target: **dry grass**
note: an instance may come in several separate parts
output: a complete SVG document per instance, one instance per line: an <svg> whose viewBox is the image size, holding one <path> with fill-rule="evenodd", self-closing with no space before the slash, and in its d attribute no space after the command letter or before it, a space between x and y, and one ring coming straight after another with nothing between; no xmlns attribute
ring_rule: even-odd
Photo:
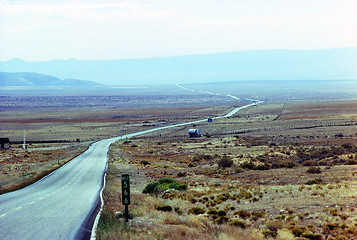
<svg viewBox="0 0 357 240"><path fill-rule="evenodd" d="M131 172L135 190L133 194L134 203L130 207L133 217L125 234L133 239L138 239L146 233L146 239L265 239L269 238L282 239L345 239L356 239L356 197L357 165L347 165L345 160L356 159L355 145L351 144L353 150L337 152L335 158L340 161L332 161L332 157L326 155L318 161L331 161L329 165L319 166L321 172L309 174L310 165L304 166L297 162L299 150L303 146L305 152L312 154L321 150L333 151L341 145L332 142L329 146L319 146L313 143L297 146L293 144L276 144L272 146L261 137L257 146L252 146L251 142L258 139L232 136L215 137L195 139L179 138L140 138L114 144L110 153L116 162L110 168L117 172L113 182L119 190L118 180L121 173ZM146 184L163 177L170 177L189 186L187 191L173 191L155 196L141 193ZM247 161L260 165L258 156L270 155L269 162L277 158L296 162L295 167L284 166L280 168L265 170L252 170L238 166ZM224 156L228 156L234 160L234 166L223 168L218 166L218 161ZM174 210L167 212L157 211L157 206L170 205ZM118 239L108 231L107 235L100 233L101 239ZM203 209L203 214L193 214L192 208ZM123 207L114 203L113 211L120 211ZM112 219L120 225L125 225L121 219ZM112 202L106 201L105 206L110 207ZM318 184L314 184L315 179L319 179Z"/></svg>
<svg viewBox="0 0 357 240"><path fill-rule="evenodd" d="M109 165L107 176L107 185L104 192L104 197L105 203L98 230L98 239L121 239L125 237L132 239L142 239L144 235L146 239L238 239L262 239L260 234L252 230L245 230L228 225L215 224L205 215L196 215L188 213L191 208L199 205L193 204L187 200L176 198L172 200L163 198L159 196L144 194L134 186L132 193L132 203L129 207L130 214L133 217L127 225L122 218L117 218L116 212L124 210L121 204L120 188L118 185L121 173L128 172L137 173L138 170L136 166L116 163ZM157 206L170 205L174 210L168 212L164 212L157 210Z"/></svg>
<svg viewBox="0 0 357 240"><path fill-rule="evenodd" d="M324 239L357 239L356 221L357 165L345 165L356 160L356 153L351 150L336 153L330 156L311 153L331 151L331 147L340 148L345 142L356 146L356 101L285 103L268 103L244 110L232 118L197 124L209 138L189 139L186 132L191 126L164 130L160 138L156 133L111 145L109 159L114 158L114 164L110 164L107 177L107 186L104 193L105 204L98 232L98 239L263 239L270 236L279 239L319 238L320 233ZM142 108L139 116L137 109L120 109L120 118L117 109L63 112L43 112L36 114L18 113L28 118L22 119L14 113L5 116L0 122L2 135L21 140L23 129L29 127L28 135L34 140L47 139L100 139L123 134L122 129L132 132L172 123L215 116L231 109L227 106L176 107L174 108ZM42 155L50 151L25 153L20 150L1 152L3 177L7 175L17 179L31 175L33 165L46 164L55 166L57 156L67 156L65 152L51 151L52 155ZM155 196L141 193L146 184L163 177L170 177L188 185L187 191ZM115 212L122 211L120 177L123 172L131 174L132 203L129 208L132 218L127 225ZM319 166L322 173L307 173L309 165L301 166L299 151L313 155L313 159ZM233 160L233 167L218 167L218 161L226 156ZM278 168L271 167L267 170L255 170L275 161L282 165ZM175 209L170 212L156 210L159 205L168 205ZM193 207L205 210L203 214L194 215ZM290 167L289 162L298 163Z"/></svg>
<svg viewBox="0 0 357 240"><path fill-rule="evenodd" d="M0 150L0 162L1 166L0 173L0 194L16 190L27 186L42 178L74 158L86 150L89 144L72 144L68 145L58 144L36 144L28 146L30 147L26 150L25 150L16 145L11 146L11 148Z"/></svg>

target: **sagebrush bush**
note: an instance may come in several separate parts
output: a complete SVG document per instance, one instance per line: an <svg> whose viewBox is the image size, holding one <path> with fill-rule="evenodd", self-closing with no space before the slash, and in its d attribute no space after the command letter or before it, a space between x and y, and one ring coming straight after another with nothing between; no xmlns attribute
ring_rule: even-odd
<svg viewBox="0 0 357 240"><path fill-rule="evenodd" d="M234 219L235 220L230 220L228 221L229 225L230 225L242 228L243 229L245 229L247 227L245 222L244 222L240 220Z"/></svg>
<svg viewBox="0 0 357 240"><path fill-rule="evenodd" d="M233 161L230 157L226 156L222 157L218 162L218 166L220 167L223 167L224 168L233 166L234 162Z"/></svg>
<svg viewBox="0 0 357 240"><path fill-rule="evenodd" d="M274 221L270 221L266 224L266 228L272 231L276 232L281 229L283 228L284 224L281 220L272 220Z"/></svg>
<svg viewBox="0 0 357 240"><path fill-rule="evenodd" d="M262 233L264 236L264 237L268 239L269 238L276 238L278 234L277 231L272 231L268 229L266 229L262 231Z"/></svg>
<svg viewBox="0 0 357 240"><path fill-rule="evenodd" d="M245 219L250 217L252 215L246 210L239 210L235 212L234 213L234 214L239 216L240 218Z"/></svg>
<svg viewBox="0 0 357 240"><path fill-rule="evenodd" d="M166 177L150 183L144 188L143 193L158 193L163 192L169 189L182 190L187 190L187 185L178 183L176 180L170 178L166 178Z"/></svg>
<svg viewBox="0 0 357 240"><path fill-rule="evenodd" d="M199 207L195 207L191 208L188 212L189 214L193 214L197 215L204 214L205 212L205 210Z"/></svg>
<svg viewBox="0 0 357 240"><path fill-rule="evenodd" d="M316 234L310 231L308 231L304 232L301 236L301 237L306 238L312 240L321 240L323 239L323 235L321 234L316 233L318 234Z"/></svg>
<svg viewBox="0 0 357 240"><path fill-rule="evenodd" d="M310 166L306 172L308 173L315 174L320 174L321 172L321 168L320 167L312 166L311 167Z"/></svg>
<svg viewBox="0 0 357 240"><path fill-rule="evenodd" d="M162 211L169 212L173 210L173 208L171 206L167 205L163 205L159 206L156 206L156 208L157 210Z"/></svg>
<svg viewBox="0 0 357 240"><path fill-rule="evenodd" d="M242 189L238 195L239 198L248 199L252 198L253 196L252 194L244 189Z"/></svg>
<svg viewBox="0 0 357 240"><path fill-rule="evenodd" d="M292 228L291 231L292 232L294 236L299 237L306 231L306 227L302 226L296 226Z"/></svg>
<svg viewBox="0 0 357 240"><path fill-rule="evenodd" d="M241 164L240 167L244 169L248 169L253 170L255 168L255 164L250 160L251 161L246 161Z"/></svg>
<svg viewBox="0 0 357 240"><path fill-rule="evenodd" d="M139 162L145 166L146 165L150 165L150 161L149 163L147 160L143 160Z"/></svg>
<svg viewBox="0 0 357 240"><path fill-rule="evenodd" d="M187 175L187 173L185 172L178 172L177 176L178 174L178 177L186 177Z"/></svg>
<svg viewBox="0 0 357 240"><path fill-rule="evenodd" d="M305 184L309 185L318 184L322 184L323 182L324 181L320 178L316 178L312 180L308 180Z"/></svg>

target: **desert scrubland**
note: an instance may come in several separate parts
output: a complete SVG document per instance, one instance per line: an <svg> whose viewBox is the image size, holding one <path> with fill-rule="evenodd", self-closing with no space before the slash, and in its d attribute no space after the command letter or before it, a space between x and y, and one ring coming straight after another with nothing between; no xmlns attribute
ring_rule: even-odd
<svg viewBox="0 0 357 240"><path fill-rule="evenodd" d="M203 130L203 138L189 138L187 132L189 126L171 130L160 135L154 134L112 144L110 155L114 160L114 164L109 164L107 179L108 183L104 192L105 204L98 232L100 239L117 239L122 235L136 239L177 239L357 239L356 218L357 177L356 140L356 100L332 101L323 101L266 103L241 111L236 116L211 123L204 123L194 126ZM132 203L129 208L133 219L127 225L120 216L122 211L120 191L120 176L124 173L132 174Z"/></svg>
<svg viewBox="0 0 357 240"><path fill-rule="evenodd" d="M7 107L1 110L0 134L17 143L1 151L1 183L2 191L10 190L34 180L36 175L56 168L86 149L92 141L157 127L223 115L236 107L250 103L249 99L260 99L265 103L242 110L232 117L164 130L117 142L110 147L109 164L106 178L107 182L104 192L104 206L97 230L97 239L339 239L357 239L357 198L357 142L357 101L354 96L355 92L320 92L315 97L308 92L298 95L293 91L287 91L281 96L276 95L273 88L267 90L265 95L253 90L238 94L239 86L221 89L222 95L214 95L197 92L187 94L182 88L173 94L143 94L121 100L112 96L106 98L102 96L70 103L63 100L56 108L49 98L40 99L37 104L48 102L48 106L19 107L18 99L6 98ZM121 204L121 183L120 178L122 173L130 173L132 198L129 208L131 218L127 224L121 216L124 208ZM188 128L200 128L204 135L199 138L188 138ZM28 150L21 149L21 143L24 128L28 139ZM241 98L240 103L224 95L229 93L231 94ZM212 90L211 86L205 85L198 88L204 91Z"/></svg>

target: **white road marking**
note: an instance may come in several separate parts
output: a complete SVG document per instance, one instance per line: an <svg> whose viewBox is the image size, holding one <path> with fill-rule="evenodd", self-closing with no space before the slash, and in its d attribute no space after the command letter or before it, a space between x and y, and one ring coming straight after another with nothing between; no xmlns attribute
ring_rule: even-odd
<svg viewBox="0 0 357 240"><path fill-rule="evenodd" d="M24 207L20 206L19 207L12 209L16 211L22 209Z"/></svg>
<svg viewBox="0 0 357 240"><path fill-rule="evenodd" d="M36 203L36 201L31 201L33 202L27 203L30 205Z"/></svg>
<svg viewBox="0 0 357 240"><path fill-rule="evenodd" d="M6 215L6 213L2 214L1 213L0 218L7 216Z"/></svg>

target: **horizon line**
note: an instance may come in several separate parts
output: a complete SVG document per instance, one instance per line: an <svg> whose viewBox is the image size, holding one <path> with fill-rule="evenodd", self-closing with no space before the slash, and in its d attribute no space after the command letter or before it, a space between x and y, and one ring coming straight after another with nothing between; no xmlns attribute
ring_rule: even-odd
<svg viewBox="0 0 357 240"><path fill-rule="evenodd" d="M318 51L344 49L357 49L357 46L354 46L350 47L343 47L327 48L305 49L288 49L284 48L280 49L276 48L277 49L252 49L248 50L226 51L218 52L190 54L174 55L163 56L141 57L137 57L129 58L131 57L121 58L110 58L104 59L106 58L90 59L82 59L73 57L67 58L63 58L43 60L27 60L19 57L15 57L5 60L0 60L0 62L16 61L29 62L40 62L63 61L105 61L128 60L132 60L153 59L172 58L177 57L194 56L209 55L222 54L237 53L244 52L267 51L305 51L309 52Z"/></svg>

